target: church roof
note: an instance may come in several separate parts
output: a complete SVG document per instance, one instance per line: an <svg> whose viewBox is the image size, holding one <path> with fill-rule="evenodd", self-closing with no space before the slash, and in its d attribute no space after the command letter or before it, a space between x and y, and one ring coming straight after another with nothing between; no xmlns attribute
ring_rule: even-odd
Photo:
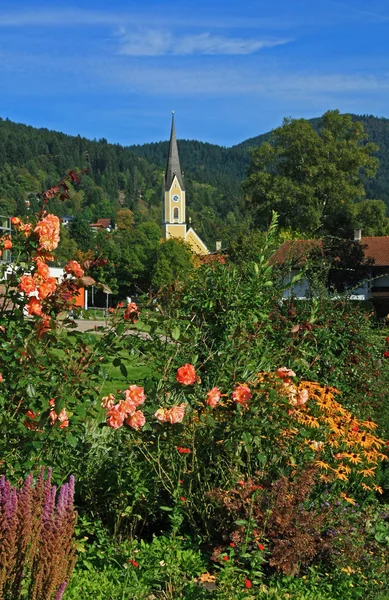
<svg viewBox="0 0 389 600"><path fill-rule="evenodd" d="M174 112L172 115L172 123L168 157L165 176L165 189L168 190L170 189L175 175L176 175L182 190L184 190L183 176L181 170L179 158L177 142L175 129L174 116Z"/></svg>

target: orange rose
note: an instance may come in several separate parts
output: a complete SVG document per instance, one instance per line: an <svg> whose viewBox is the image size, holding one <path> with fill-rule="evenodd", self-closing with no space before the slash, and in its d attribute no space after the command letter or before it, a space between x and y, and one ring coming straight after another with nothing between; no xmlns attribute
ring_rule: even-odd
<svg viewBox="0 0 389 600"><path fill-rule="evenodd" d="M248 405L247 404L248 400L250 400L252 396L250 389L247 385L238 385L233 392L232 395L233 400L238 404L242 404L244 406Z"/></svg>
<svg viewBox="0 0 389 600"><path fill-rule="evenodd" d="M33 292L36 291L36 285L34 280L32 276L28 275L22 275L20 278L20 282L18 286L19 291L24 293L28 295Z"/></svg>
<svg viewBox="0 0 389 600"><path fill-rule="evenodd" d="M126 401L128 400L132 401L135 405L136 406L143 404L146 398L145 394L144 393L144 388L136 385L132 385L128 387L128 388L124 393Z"/></svg>
<svg viewBox="0 0 389 600"><path fill-rule="evenodd" d="M164 408L158 409L154 415L159 422L168 422L172 424L178 423L182 422L183 418L184 418L186 405L183 403L178 406L174 406L169 409Z"/></svg>
<svg viewBox="0 0 389 600"><path fill-rule="evenodd" d="M207 405L213 408L216 407L219 402L221 397L221 393L219 388L218 387L214 387L207 393L206 402Z"/></svg>
<svg viewBox="0 0 389 600"><path fill-rule="evenodd" d="M132 323L136 323L136 320L137 322L139 316L139 312L140 312L136 304L137 303L132 302L127 305L127 306L123 315L125 320L131 320Z"/></svg>
<svg viewBox="0 0 389 600"><path fill-rule="evenodd" d="M132 428L136 430L137 430L144 426L146 420L142 412L143 411L138 410L131 416L126 419L125 423Z"/></svg>
<svg viewBox="0 0 389 600"><path fill-rule="evenodd" d="M21 223L21 219L18 217L12 217L11 220L11 224L15 226L16 227Z"/></svg>
<svg viewBox="0 0 389 600"><path fill-rule="evenodd" d="M32 315L43 316L42 306L41 305L39 300L35 297L31 297L28 302L27 305L28 314Z"/></svg>
<svg viewBox="0 0 389 600"><path fill-rule="evenodd" d="M60 429L63 428L68 427L69 423L69 419L67 415L66 410L64 407L59 414L58 417L58 421L61 423L59 427Z"/></svg>
<svg viewBox="0 0 389 600"><path fill-rule="evenodd" d="M58 217L49 213L48 215L38 222L34 230L34 232L38 234L39 238L39 250L44 249L42 250L51 251L57 248L59 242L60 222Z"/></svg>
<svg viewBox="0 0 389 600"><path fill-rule="evenodd" d="M12 247L12 241L8 238L4 240L3 245L4 249L11 249Z"/></svg>
<svg viewBox="0 0 389 600"><path fill-rule="evenodd" d="M84 271L81 267L78 262L74 260L71 260L65 265L64 269L66 273L76 275L74 276L81 279L84 275Z"/></svg>
<svg viewBox="0 0 389 600"><path fill-rule="evenodd" d="M42 300L48 296L54 293L57 287L57 283L55 278L49 278L45 281L39 286L38 290L39 294L39 298Z"/></svg>
<svg viewBox="0 0 389 600"><path fill-rule="evenodd" d="M50 270L48 266L42 259L38 259L37 262L37 269L34 275L34 277L38 277L38 276L45 280L49 278L50 274Z"/></svg>
<svg viewBox="0 0 389 600"><path fill-rule="evenodd" d="M107 421L109 426L113 428L120 428L123 424L127 414L123 406L124 402L120 402L111 408L107 413Z"/></svg>
<svg viewBox="0 0 389 600"><path fill-rule="evenodd" d="M283 383L290 383L291 381L290 377L295 377L296 375L294 371L286 367L277 368L276 375L283 380Z"/></svg>
<svg viewBox="0 0 389 600"><path fill-rule="evenodd" d="M191 364L185 364L177 370L176 378L178 382L184 385L190 385L196 382L196 372L194 366Z"/></svg>

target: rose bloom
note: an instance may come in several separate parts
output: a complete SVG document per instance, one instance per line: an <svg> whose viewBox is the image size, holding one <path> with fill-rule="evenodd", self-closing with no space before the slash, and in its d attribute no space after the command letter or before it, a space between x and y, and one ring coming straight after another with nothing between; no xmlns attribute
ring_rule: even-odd
<svg viewBox="0 0 389 600"><path fill-rule="evenodd" d="M249 589L252 587L252 583L247 577L245 580L245 586L248 590Z"/></svg>
<svg viewBox="0 0 389 600"><path fill-rule="evenodd" d="M5 249L11 249L12 247L12 241L9 239L5 239L3 243L4 250Z"/></svg>
<svg viewBox="0 0 389 600"><path fill-rule="evenodd" d="M63 428L68 427L69 423L69 420L65 408L63 408L59 414L58 417L58 419L61 424L59 427L60 429Z"/></svg>
<svg viewBox="0 0 389 600"><path fill-rule="evenodd" d="M116 428L120 428L123 424L126 417L126 413L121 410L120 404L118 404L114 406L107 412L107 421L109 426L116 429Z"/></svg>
<svg viewBox="0 0 389 600"><path fill-rule="evenodd" d="M47 251L51 251L57 248L59 242L60 222L58 217L52 214L49 214L37 223L34 232L38 234L39 238L39 249L43 249Z"/></svg>
<svg viewBox="0 0 389 600"><path fill-rule="evenodd" d="M74 260L70 260L65 266L64 269L66 273L76 275L74 276L81 279L84 275L84 270L83 270L78 262Z"/></svg>
<svg viewBox="0 0 389 600"><path fill-rule="evenodd" d="M220 400L221 396L221 392L219 388L218 387L214 387L209 391L208 391L206 399L206 404L212 408L216 407Z"/></svg>
<svg viewBox="0 0 389 600"><path fill-rule="evenodd" d="M289 393L290 391L289 401L292 406L294 406L298 407L302 406L307 402L309 398L309 394L307 389L303 389L297 393L296 394L297 390L294 385L293 387L288 385Z"/></svg>
<svg viewBox="0 0 389 600"><path fill-rule="evenodd" d="M21 219L18 217L12 217L11 220L11 224L15 226L16 227L21 223Z"/></svg>
<svg viewBox="0 0 389 600"><path fill-rule="evenodd" d="M105 409L108 410L112 408L115 404L116 399L115 398L114 393L113 395L112 393L107 396L102 398L101 406Z"/></svg>
<svg viewBox="0 0 389 600"><path fill-rule="evenodd" d="M28 302L27 305L28 314L33 315L39 316L43 316L42 307L40 301L35 297L31 297Z"/></svg>
<svg viewBox="0 0 389 600"><path fill-rule="evenodd" d="M36 291L36 285L34 280L32 276L28 275L22 275L20 278L20 282L18 286L19 291L24 293L28 295L33 292Z"/></svg>
<svg viewBox="0 0 389 600"><path fill-rule="evenodd" d="M39 298L42 300L48 296L54 293L57 287L57 283L55 278L51 277L46 281L44 282L38 287Z"/></svg>
<svg viewBox="0 0 389 600"><path fill-rule="evenodd" d="M126 389L124 393L126 400L131 400L135 405L136 406L143 404L146 398L145 394L144 393L144 388L136 385L131 385Z"/></svg>
<svg viewBox="0 0 389 600"><path fill-rule="evenodd" d="M389 358L389 351L385 351L383 355L385 359L386 358Z"/></svg>
<svg viewBox="0 0 389 600"><path fill-rule="evenodd" d="M38 259L37 262L37 269L34 275L35 278L39 277L45 280L49 278L50 276L50 270L48 266L42 259Z"/></svg>
<svg viewBox="0 0 389 600"><path fill-rule="evenodd" d="M278 377L282 379L284 383L290 383L290 379L291 377L295 377L296 375L294 371L286 367L282 367L277 369L276 374Z"/></svg>
<svg viewBox="0 0 389 600"><path fill-rule="evenodd" d="M183 418L184 418L186 405L183 403L179 406L174 406L169 409L164 408L158 409L154 415L159 422L168 422L172 424L178 423L182 422Z"/></svg>
<svg viewBox="0 0 389 600"><path fill-rule="evenodd" d="M139 314L139 310L136 304L137 303L132 302L127 305L123 316L125 320L131 320L132 323L134 323L138 320Z"/></svg>
<svg viewBox="0 0 389 600"><path fill-rule="evenodd" d="M250 389L247 385L238 385L233 392L232 395L233 400L238 404L247 405L248 400L250 400L252 396Z"/></svg>
<svg viewBox="0 0 389 600"><path fill-rule="evenodd" d="M137 410L132 416L128 417L125 421L126 425L127 425L136 430L137 430L144 426L144 425L146 421L145 417L141 410Z"/></svg>
<svg viewBox="0 0 389 600"><path fill-rule="evenodd" d="M176 378L178 382L184 385L190 385L196 382L196 374L195 367L191 364L185 364L177 370Z"/></svg>
<svg viewBox="0 0 389 600"><path fill-rule="evenodd" d="M3 377L1 373L0 374L0 384L3 380Z"/></svg>

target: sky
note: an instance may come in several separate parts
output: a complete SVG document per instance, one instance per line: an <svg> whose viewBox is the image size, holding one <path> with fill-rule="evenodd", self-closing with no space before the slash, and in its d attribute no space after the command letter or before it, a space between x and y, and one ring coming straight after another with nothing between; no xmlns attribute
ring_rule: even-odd
<svg viewBox="0 0 389 600"><path fill-rule="evenodd" d="M164 140L169 138L171 111L175 110L177 137L230 146L279 126L284 117L307 118L319 116L329 109L389 117L389 0L137 0L68 0L0 0L0 117L27 124L127 145Z"/></svg>

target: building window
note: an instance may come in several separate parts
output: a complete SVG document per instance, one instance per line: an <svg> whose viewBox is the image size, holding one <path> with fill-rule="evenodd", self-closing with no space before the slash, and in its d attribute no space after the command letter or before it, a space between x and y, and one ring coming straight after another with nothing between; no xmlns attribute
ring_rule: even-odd
<svg viewBox="0 0 389 600"><path fill-rule="evenodd" d="M176 206L173 211L173 218L174 220L178 220L179 218L179 210Z"/></svg>

